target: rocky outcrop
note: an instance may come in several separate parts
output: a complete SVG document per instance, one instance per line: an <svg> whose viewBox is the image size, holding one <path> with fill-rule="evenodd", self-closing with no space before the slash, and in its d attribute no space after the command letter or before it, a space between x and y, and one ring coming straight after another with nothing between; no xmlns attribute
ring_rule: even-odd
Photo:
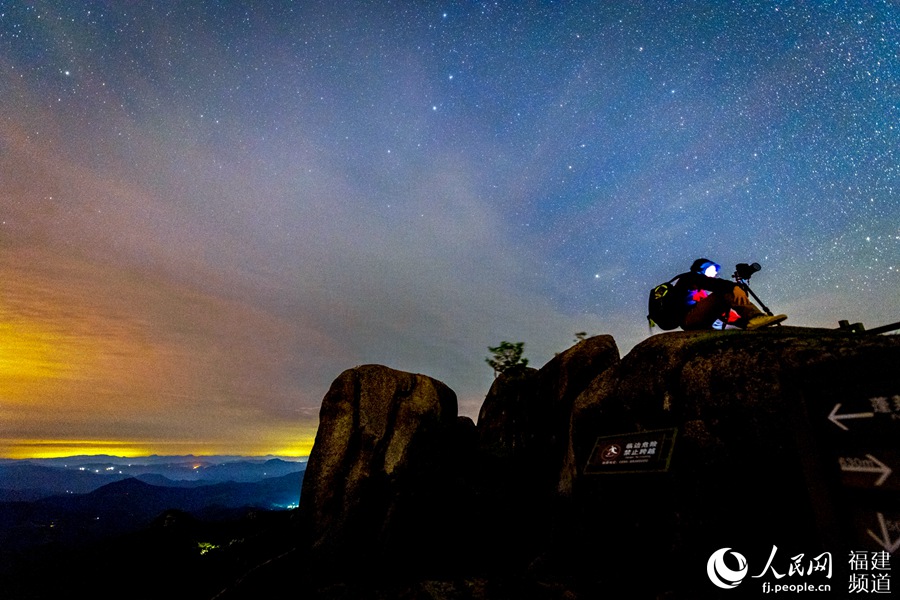
<svg viewBox="0 0 900 600"><path fill-rule="evenodd" d="M602 335L583 340L556 356L539 370L531 368L512 369L500 375L489 390L478 416L478 429L480 446L485 455L500 458L515 458L528 462L547 462L550 470L555 471L559 465L568 435L569 416L574 399L599 374L619 360L618 349L612 336Z"/></svg>
<svg viewBox="0 0 900 600"><path fill-rule="evenodd" d="M300 512L314 562L321 565L336 565L343 569L378 568L418 564L417 558L434 549L431 542L442 539L454 519L452 500L457 497L456 473L461 466L454 460L462 455L455 440L473 439L471 419L458 419L456 394L442 383L427 376L397 371L380 365L366 365L347 370L335 380L322 402L319 428L303 481Z"/></svg>
<svg viewBox="0 0 900 600"><path fill-rule="evenodd" d="M306 471L300 509L318 565L331 565L335 579L357 576L364 564L405 577L421 592L425 578L438 578L454 598L492 598L491 582L522 597L538 590L547 598L600 597L604 590L627 589L629 598L701 598L717 591L706 572L707 559L720 548L740 548L756 573L763 570L770 553L776 570L787 572L792 557L833 553L835 578L843 576L846 549L889 550L900 538L900 395L900 337L779 326L761 331L677 332L652 336L621 358L609 335L584 340L538 369L518 369L495 379L476 424L457 416L455 394L437 380L376 366L357 367L340 375L324 399L318 436Z"/></svg>
<svg viewBox="0 0 900 600"><path fill-rule="evenodd" d="M594 378L619 360L618 349L612 336L602 335L583 340L556 356L541 368L513 368L499 375L488 392L478 417L478 459L469 475L477 480L478 505L471 522L477 525L478 544L495 563L517 562L538 553L552 533L553 520L550 515L555 501L558 476L567 445L572 402ZM536 520L534 515L545 515Z"/></svg>
<svg viewBox="0 0 900 600"><path fill-rule="evenodd" d="M880 550L870 531L881 536L878 514L895 524L900 517L896 480L876 486L877 472L849 483L841 462L877 457L861 464L899 469L898 450L900 409L883 402L900 392L900 338L800 328L782 327L754 332L679 332L654 336L634 348L623 360L600 375L575 401L571 415L568 452L560 477L560 495L569 498L564 546L574 549L593 540L605 540L590 553L573 553L570 558L608 566L607 578L632 577L647 584L647 593L674 589L702 594L713 589L704 567L709 556L719 548L739 548L760 572L774 547L780 548L774 560L784 575L793 556L831 553L842 558L849 548ZM629 466L617 455L604 462L603 450L625 452L630 441L644 442L657 439L658 461L638 460ZM651 585L628 556L648 552L655 557L659 579ZM836 425L832 414L840 404L846 412L870 416L855 422L859 435ZM892 415L874 413L873 399Z"/></svg>

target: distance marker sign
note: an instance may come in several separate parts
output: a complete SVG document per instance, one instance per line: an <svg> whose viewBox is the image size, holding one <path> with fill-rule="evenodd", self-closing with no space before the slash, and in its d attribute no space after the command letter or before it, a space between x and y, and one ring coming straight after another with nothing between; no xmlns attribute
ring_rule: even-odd
<svg viewBox="0 0 900 600"><path fill-rule="evenodd" d="M810 452L818 455L822 466L818 473L825 474L823 491L828 491L834 511L833 521L823 521L823 528L847 531L849 544L856 548L895 553L900 549L900 393L893 365L860 363L851 365L842 370L832 368L830 372L817 372L800 393L812 420L815 443L809 447ZM818 476L811 472L807 475L811 482Z"/></svg>

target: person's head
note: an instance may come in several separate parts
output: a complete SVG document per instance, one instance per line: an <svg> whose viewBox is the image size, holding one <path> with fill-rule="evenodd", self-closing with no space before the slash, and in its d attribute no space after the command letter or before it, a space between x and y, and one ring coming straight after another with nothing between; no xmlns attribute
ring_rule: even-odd
<svg viewBox="0 0 900 600"><path fill-rule="evenodd" d="M705 275L713 278L717 277L719 271L721 266L710 260L705 258L700 258L695 260L691 267L692 272Z"/></svg>

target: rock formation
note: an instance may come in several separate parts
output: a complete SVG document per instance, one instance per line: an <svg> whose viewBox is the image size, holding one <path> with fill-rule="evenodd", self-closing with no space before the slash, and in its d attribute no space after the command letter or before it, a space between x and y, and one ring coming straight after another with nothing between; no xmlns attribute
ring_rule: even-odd
<svg viewBox="0 0 900 600"><path fill-rule="evenodd" d="M379 570L388 565L393 569L417 566L424 555L434 559L445 552L441 543L455 515L451 501L457 498L454 473L460 469L457 459L464 455L456 446L456 439L465 439L466 420L458 420L456 396L450 388L430 377L397 371L380 365L366 365L347 370L336 379L323 400L318 431L303 482L300 512L315 563L327 568Z"/></svg>
<svg viewBox="0 0 900 600"><path fill-rule="evenodd" d="M499 375L488 392L479 414L477 426L479 446L475 466L469 476L477 478L479 506L470 519L477 525L478 545L496 564L526 560L530 555L539 554L551 535L558 477L567 446L571 411L574 400L596 376L619 360L618 349L612 336L601 335L580 342L556 356L540 369L514 368Z"/></svg>
<svg viewBox="0 0 900 600"><path fill-rule="evenodd" d="M571 416L568 453L560 477L560 494L568 499L564 535L568 549L602 539L592 553L570 553L570 559L608 567L601 579L630 578L645 585L647 593L668 590L713 591L704 566L712 553L722 547L741 548L757 574L775 547L774 564L782 575L788 572L791 557L831 552L836 572L842 572L848 549L879 550L870 530L880 536L879 515L896 524L900 518L898 472L891 483L878 481L877 465L887 461L897 470L900 405L884 402L900 393L900 338L784 327L754 332L682 332L657 335L638 345L619 363L598 376L575 401ZM658 456L629 464L618 457L603 461L604 449L627 451L629 441L645 442L656 440ZM853 423L863 436L840 428L831 416L840 404L846 412L870 415ZM864 463L876 469L865 479L848 480L841 464L866 458ZM658 579L647 581L646 568L630 559L640 553L652 558ZM837 582L846 589L847 575ZM653 436L641 438L641 432L656 432Z"/></svg>
<svg viewBox="0 0 900 600"><path fill-rule="evenodd" d="M900 538L900 337L779 326L754 332L675 332L651 336L620 360L613 338L602 335L580 342L539 369L517 369L495 379L476 424L458 416L454 392L436 380L369 364L341 373L322 402L320 427L304 480L300 512L312 562L335 581L349 581L362 572L391 573L408 582L407 597L421 597L423 582L431 580L429 598L492 598L536 592L547 598L599 597L608 590L627 590L630 598L699 598L719 592L707 572L707 560L721 548L741 549L754 576L731 594L759 594L759 583L793 569L792 558L831 555L834 588L847 590L845 554L849 549L895 552ZM818 571L802 581L818 581L824 575ZM391 597L370 590L368 597Z"/></svg>

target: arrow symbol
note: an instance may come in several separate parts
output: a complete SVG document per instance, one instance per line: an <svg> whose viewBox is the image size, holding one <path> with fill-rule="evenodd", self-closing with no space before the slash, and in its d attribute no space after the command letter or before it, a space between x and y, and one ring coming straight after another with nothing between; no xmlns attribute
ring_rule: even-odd
<svg viewBox="0 0 900 600"><path fill-rule="evenodd" d="M840 458L840 467L842 471L857 472L880 473L881 475L876 481L874 485L879 486L883 483L892 472L892 469L870 454L865 454L866 458L874 464L870 464L864 461L857 459L848 459Z"/></svg>
<svg viewBox="0 0 900 600"><path fill-rule="evenodd" d="M883 514L879 512L877 515L881 531L881 537L879 537L870 529L867 530L868 535L871 537L880 545L891 554L897 551L900 546L900 537L892 542L888 530L886 521Z"/></svg>
<svg viewBox="0 0 900 600"><path fill-rule="evenodd" d="M874 412L850 413L841 415L837 415L837 411L841 408L841 404L837 403L827 418L844 431L850 430L840 421L846 419L869 418L874 417Z"/></svg>

